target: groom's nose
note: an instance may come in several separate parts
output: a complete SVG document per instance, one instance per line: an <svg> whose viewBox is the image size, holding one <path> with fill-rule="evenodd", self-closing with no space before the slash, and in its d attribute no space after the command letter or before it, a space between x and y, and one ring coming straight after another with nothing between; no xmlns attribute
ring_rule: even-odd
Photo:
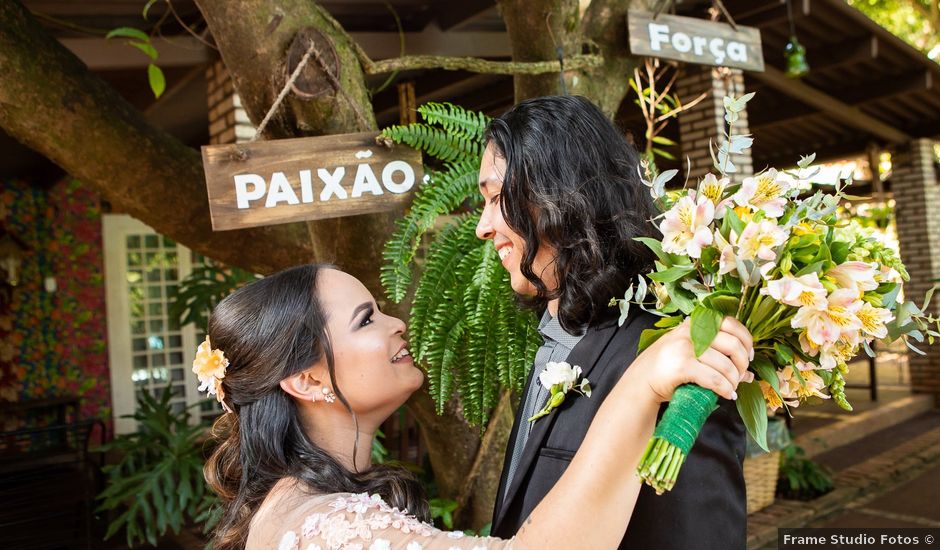
<svg viewBox="0 0 940 550"><path fill-rule="evenodd" d="M495 232L492 226L491 215L492 207L491 205L487 205L482 212L475 231L477 237L484 240L493 239Z"/></svg>

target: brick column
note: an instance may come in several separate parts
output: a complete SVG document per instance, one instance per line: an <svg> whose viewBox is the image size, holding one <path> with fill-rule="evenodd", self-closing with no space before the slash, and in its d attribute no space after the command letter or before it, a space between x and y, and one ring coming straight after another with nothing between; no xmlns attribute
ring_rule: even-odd
<svg viewBox="0 0 940 550"><path fill-rule="evenodd" d="M206 74L208 98L210 144L222 144L249 141L254 135L255 131L241 103L238 95L235 91L231 77L221 59L209 67Z"/></svg>
<svg viewBox="0 0 940 550"><path fill-rule="evenodd" d="M940 190L934 158L933 141L928 139L915 139L893 151L891 185L896 204L896 221L902 259L912 279L905 286L905 297L920 305L924 294L933 284L930 280L940 278ZM934 394L936 406L940 406L940 342L930 346L913 342L917 348L928 353L924 356L908 351L912 390L917 393ZM930 308L935 316L940 312L938 294L932 301Z"/></svg>
<svg viewBox="0 0 940 550"><path fill-rule="evenodd" d="M679 114L678 118L680 131L681 159L684 172L686 156L691 160L690 181L695 181L708 172L717 173L709 153L709 141L714 142L716 151L719 144L724 142L723 132L727 129L724 114L723 98L728 95L739 97L745 94L743 72L737 69L717 68L707 66L686 64L679 67L681 72L676 84L676 93L683 103L690 103L703 92L707 92L708 96L692 108ZM741 182L743 178L753 174L753 162L750 150L746 150L743 154L731 155L730 160L739 170L731 175L734 182ZM749 134L746 108L734 126L734 135Z"/></svg>

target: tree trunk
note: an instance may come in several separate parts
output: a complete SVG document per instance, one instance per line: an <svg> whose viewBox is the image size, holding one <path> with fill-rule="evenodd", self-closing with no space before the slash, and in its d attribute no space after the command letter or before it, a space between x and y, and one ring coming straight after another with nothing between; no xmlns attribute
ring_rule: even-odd
<svg viewBox="0 0 940 550"><path fill-rule="evenodd" d="M14 138L39 152L88 185L109 202L192 249L226 263L265 273L292 265L312 256L307 230L302 223L215 233L211 229L204 175L200 155L165 132L150 126L140 113L98 77L90 73L81 61L45 32L18 2L0 2L0 126Z"/></svg>
<svg viewBox="0 0 940 550"><path fill-rule="evenodd" d="M370 102L363 72L352 41L328 13L315 3L303 0L198 0L197 5L204 16L251 120L258 126L288 79L287 54L293 40L303 29L315 29L325 36L330 45L320 48L319 56L326 58L335 51L336 67L325 63L342 88L340 92L323 75L323 67L312 56L304 69L303 76L322 77L318 80L326 83L319 96L306 100L290 92L266 127L264 134L272 139L373 130L377 128ZM402 213L398 211L308 222L314 253L302 261L333 262L362 281L381 303L385 297L378 278L385 238L393 229L393 221ZM392 305L387 307L399 314L405 313Z"/></svg>
<svg viewBox="0 0 940 550"><path fill-rule="evenodd" d="M542 61L558 59L557 48L561 48L565 57L580 53L579 4L578 0L499 0L499 8L508 32L514 61ZM559 75L550 73L541 75L517 75L514 79L514 93L516 102L529 98L563 93ZM566 75L566 85L570 92L573 75Z"/></svg>
<svg viewBox="0 0 940 550"><path fill-rule="evenodd" d="M579 79L573 87L574 93L590 98L610 117L614 117L626 95L632 93L628 83L639 60L630 54L628 49L629 37L627 32L626 19L628 8L649 9L650 2L646 0L610 0L606 2L592 2L585 12L581 22L581 29L584 39L597 46L604 60L604 66L594 70L591 74Z"/></svg>

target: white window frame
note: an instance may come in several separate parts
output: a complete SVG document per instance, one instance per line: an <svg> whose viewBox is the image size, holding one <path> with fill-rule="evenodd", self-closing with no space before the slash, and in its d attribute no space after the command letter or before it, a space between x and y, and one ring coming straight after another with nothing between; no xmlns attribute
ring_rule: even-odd
<svg viewBox="0 0 940 550"><path fill-rule="evenodd" d="M105 276L109 369L111 381L112 415L116 434L132 433L137 430L137 422L131 418L121 418L136 411L136 396L134 383L132 379L133 363L130 305L127 277L127 245L126 240L128 235L161 235L144 223L128 215L122 214L104 214L102 220ZM194 358L197 344L196 328L192 323L180 328L182 340L183 364L188 366ZM189 368L184 368L185 402L187 407L204 400L205 396L197 392L198 380ZM180 281L190 274L192 269L192 255L189 249L177 243L178 273ZM193 423L199 422L199 413L194 410L191 419Z"/></svg>

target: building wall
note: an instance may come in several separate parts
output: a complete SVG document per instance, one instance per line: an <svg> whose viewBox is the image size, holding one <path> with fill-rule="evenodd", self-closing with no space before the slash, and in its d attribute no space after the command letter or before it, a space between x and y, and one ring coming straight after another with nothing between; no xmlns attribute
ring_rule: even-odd
<svg viewBox="0 0 940 550"><path fill-rule="evenodd" d="M98 417L109 423L111 409L106 337L105 300L102 254L101 211L98 197L75 180L67 179L45 189L22 181L4 181L0 196L0 224L29 248L23 254L19 285L13 288L12 300L0 313L0 401L17 401L75 395L81 396L81 409L83 417ZM53 293L45 290L44 279L55 277L57 287Z"/></svg>

